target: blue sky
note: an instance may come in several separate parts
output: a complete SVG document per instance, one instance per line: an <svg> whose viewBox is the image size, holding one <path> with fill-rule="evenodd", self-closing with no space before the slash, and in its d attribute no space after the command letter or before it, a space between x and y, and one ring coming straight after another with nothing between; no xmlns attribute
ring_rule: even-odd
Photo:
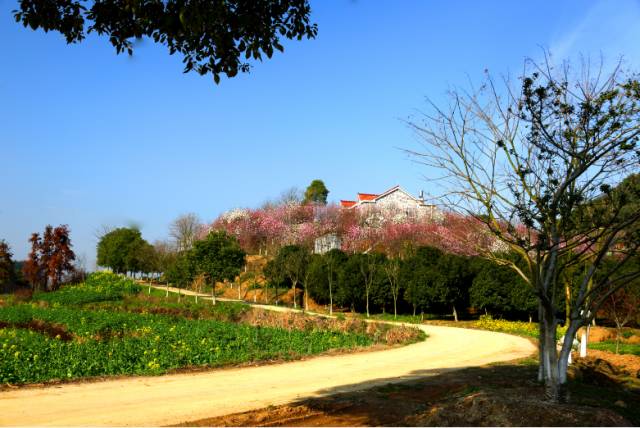
<svg viewBox="0 0 640 428"><path fill-rule="evenodd" d="M401 148L416 149L420 146L402 120L425 106L425 96L441 101L447 89L480 77L485 69L497 74L520 72L525 57L539 57L544 46L558 58L575 57L580 53L604 56L610 60L622 55L636 68L640 59L640 4L639 0L540 2L534 7L523 1L383 1L310 0L319 30L318 39L285 43L285 52L253 67L251 73L214 85L211 78L182 73L180 57L170 57L164 47L143 40L132 57L118 56L105 39L90 36L83 44L68 46L59 34L30 31L14 23L11 13L18 3L0 0L0 38L2 57L0 72L0 180L3 188L0 206L0 239L8 240L18 260L27 256L29 233L43 230L46 224L69 224L76 253L85 257L93 269L96 243L93 232L101 225L138 224L149 241L166 238L169 223L181 213L194 212L207 222L233 207L252 207L292 186L303 188L314 178L324 179L330 191L329 200L349 199L357 192L379 193L398 183L416 195L421 189L434 194L423 168L410 160Z"/></svg>

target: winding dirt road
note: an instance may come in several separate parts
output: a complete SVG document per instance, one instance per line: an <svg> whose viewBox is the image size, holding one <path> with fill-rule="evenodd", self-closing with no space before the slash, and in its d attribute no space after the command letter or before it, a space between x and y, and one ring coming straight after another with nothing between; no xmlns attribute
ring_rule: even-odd
<svg viewBox="0 0 640 428"><path fill-rule="evenodd" d="M526 339L499 333L437 326L418 326L430 336L425 342L388 350L332 356L323 356L301 361L247 368L220 369L199 373L127 378L78 384L68 384L38 388L26 388L0 392L0 425L100 426L149 426L168 425L282 404L301 398L367 388L371 386L433 375L448 370L529 356L537 349Z"/></svg>

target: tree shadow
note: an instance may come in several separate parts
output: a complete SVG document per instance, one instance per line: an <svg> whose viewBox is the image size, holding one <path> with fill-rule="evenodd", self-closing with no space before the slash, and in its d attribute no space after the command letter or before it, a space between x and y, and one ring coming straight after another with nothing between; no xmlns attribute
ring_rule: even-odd
<svg viewBox="0 0 640 428"><path fill-rule="evenodd" d="M614 384L608 386L590 385L580 381L571 383L572 400L570 404L558 405L545 402L543 387L536 381L537 367L534 361L524 360L518 362L504 363L480 367L419 370L399 378L380 377L374 380L318 390L314 397L300 399L283 406L273 406L265 409L193 422L187 425L265 426L503 426L612 426L637 425L640 421L640 394ZM626 407L620 407L622 401Z"/></svg>

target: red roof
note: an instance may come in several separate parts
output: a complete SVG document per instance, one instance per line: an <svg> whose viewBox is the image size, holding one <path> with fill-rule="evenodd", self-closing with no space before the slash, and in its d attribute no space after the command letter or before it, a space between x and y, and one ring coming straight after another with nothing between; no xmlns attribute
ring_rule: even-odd
<svg viewBox="0 0 640 428"><path fill-rule="evenodd" d="M342 207L349 208L355 205L356 203L356 201L342 200L341 199L340 203Z"/></svg>
<svg viewBox="0 0 640 428"><path fill-rule="evenodd" d="M358 200L361 201L370 201L375 199L378 195L376 194L358 193Z"/></svg>

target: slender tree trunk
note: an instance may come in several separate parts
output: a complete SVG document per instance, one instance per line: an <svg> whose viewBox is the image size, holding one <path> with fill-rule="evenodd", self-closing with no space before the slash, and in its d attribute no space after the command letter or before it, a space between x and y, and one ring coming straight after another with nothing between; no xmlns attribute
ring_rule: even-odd
<svg viewBox="0 0 640 428"><path fill-rule="evenodd" d="M397 319L397 295L394 294L393 298L394 310L394 319Z"/></svg>
<svg viewBox="0 0 640 428"><path fill-rule="evenodd" d="M165 298L167 298L168 300L169 294L169 289L168 280L167 282L166 289Z"/></svg>
<svg viewBox="0 0 640 428"><path fill-rule="evenodd" d="M216 286L215 281L212 286L212 304L215 305L216 305L217 301L216 300Z"/></svg>
<svg viewBox="0 0 640 428"><path fill-rule="evenodd" d="M297 281L295 281L292 286L293 295L293 299L294 309L298 308L297 307L296 298L296 291Z"/></svg>
<svg viewBox="0 0 640 428"><path fill-rule="evenodd" d="M545 379L545 374L546 370L544 358L543 345L544 329L542 313L542 305L540 302L538 305L538 328L539 332L538 349L539 362L538 371L538 382L542 383Z"/></svg>
<svg viewBox="0 0 640 428"><path fill-rule="evenodd" d="M417 316L416 315L416 309L417 309L415 304L413 304L413 317Z"/></svg>
<svg viewBox="0 0 640 428"><path fill-rule="evenodd" d="M333 312L332 309L333 305L332 294L332 285L330 280L329 285L329 295L330 299L329 308L329 313L331 316Z"/></svg>
<svg viewBox="0 0 640 428"><path fill-rule="evenodd" d="M570 284L567 280L565 283L565 325L568 326L570 322L571 300L571 291Z"/></svg>
<svg viewBox="0 0 640 428"><path fill-rule="evenodd" d="M458 316L457 311L455 305L453 305L453 314L455 322L458 322Z"/></svg>
<svg viewBox="0 0 640 428"><path fill-rule="evenodd" d="M580 357L584 358L585 357L587 356L587 352L588 336L589 326L587 325L582 328L583 329L581 333L580 348Z"/></svg>
<svg viewBox="0 0 640 428"><path fill-rule="evenodd" d="M368 319L370 317L369 306L369 290L367 286L366 293L366 313Z"/></svg>
<svg viewBox="0 0 640 428"><path fill-rule="evenodd" d="M305 284L304 293L304 301L305 311L308 311L308 294L306 285Z"/></svg>

